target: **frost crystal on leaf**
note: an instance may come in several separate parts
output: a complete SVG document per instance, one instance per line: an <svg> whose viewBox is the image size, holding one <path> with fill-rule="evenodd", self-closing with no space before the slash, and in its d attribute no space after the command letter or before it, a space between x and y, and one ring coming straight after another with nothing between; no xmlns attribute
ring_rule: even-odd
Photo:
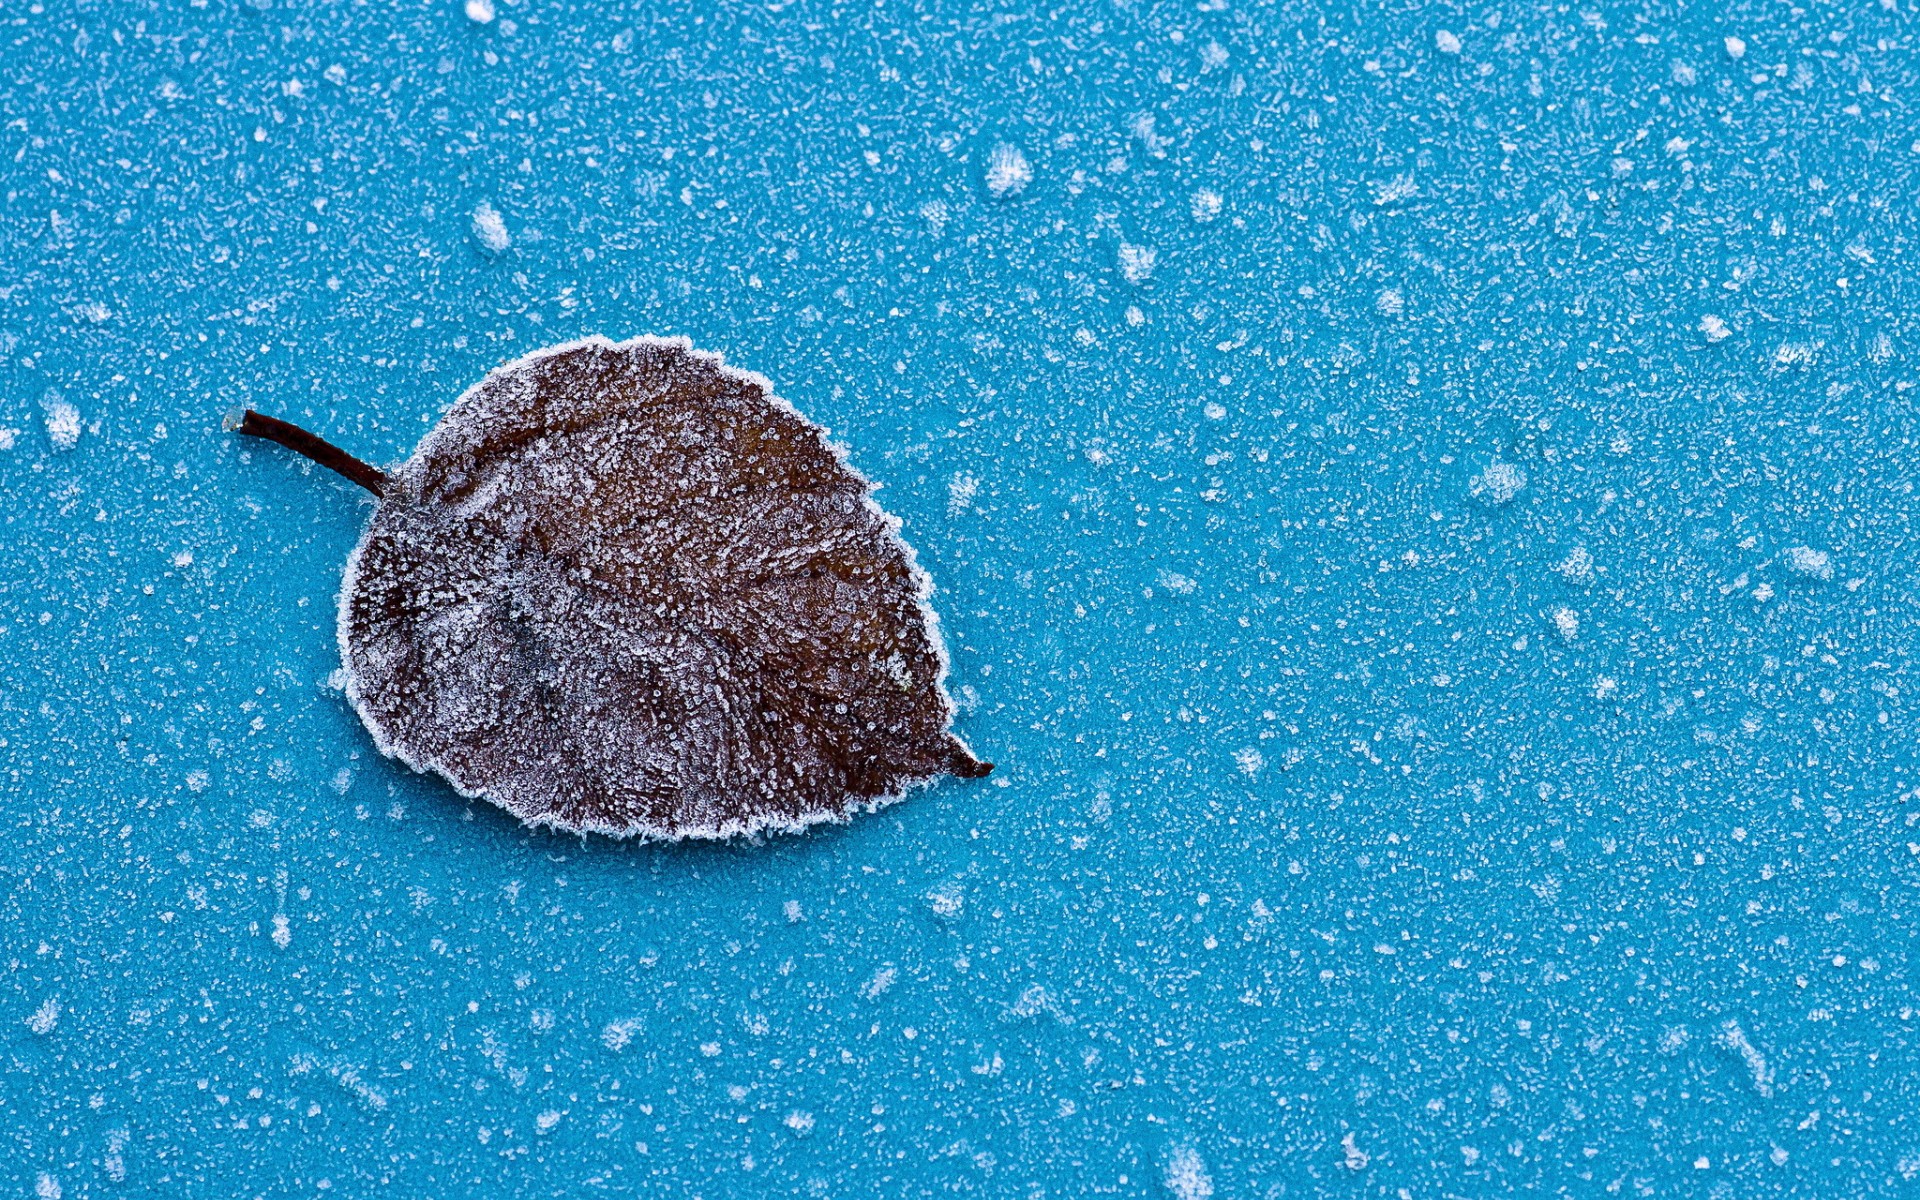
<svg viewBox="0 0 1920 1200"><path fill-rule="evenodd" d="M382 751L500 805L530 824L619 835L719 837L803 826L897 799L907 786L950 774L976 778L988 771L948 729L953 715L929 582L866 482L830 449L821 430L773 395L769 384L679 340L587 341L546 349L497 369L463 396L387 483L378 508L348 564L338 617L348 694Z"/></svg>

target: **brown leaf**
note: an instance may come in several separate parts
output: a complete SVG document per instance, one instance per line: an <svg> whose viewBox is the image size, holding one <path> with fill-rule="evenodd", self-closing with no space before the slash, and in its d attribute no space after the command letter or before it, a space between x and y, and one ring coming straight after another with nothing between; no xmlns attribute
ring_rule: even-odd
<svg viewBox="0 0 1920 1200"><path fill-rule="evenodd" d="M457 402L407 463L386 479L377 511L347 567L338 622L351 699L382 750L534 823L567 830L681 839L791 829L897 799L907 786L949 773L974 778L988 771L949 730L954 710L942 684L947 666L925 576L863 479L826 444L822 431L772 394L769 383L675 339L592 340L544 350L498 368Z"/></svg>

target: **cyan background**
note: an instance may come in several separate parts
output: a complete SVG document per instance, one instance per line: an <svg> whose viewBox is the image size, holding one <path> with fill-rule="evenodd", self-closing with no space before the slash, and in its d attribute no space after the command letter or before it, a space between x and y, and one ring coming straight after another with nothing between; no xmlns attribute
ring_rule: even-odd
<svg viewBox="0 0 1920 1200"><path fill-rule="evenodd" d="M487 25L450 3L7 3L0 10L0 461L0 956L0 1186L14 1196L1066 1196L1911 1195L1920 1166L1911 952L1920 861L1913 753L1917 125L1914 4L1110 4L502 2ZM221 412L248 403L392 462L489 366L583 333L682 333L758 372L847 444L937 581L967 738L1000 769L840 827L753 845L639 846L532 833L378 757L330 680L338 571L368 509L350 485L219 433ZM997 145L1021 150L1032 182L995 199L986 164ZM492 254L471 226L483 201L500 212L512 244ZM1791 566L1794 547L1826 552L1828 577Z"/></svg>

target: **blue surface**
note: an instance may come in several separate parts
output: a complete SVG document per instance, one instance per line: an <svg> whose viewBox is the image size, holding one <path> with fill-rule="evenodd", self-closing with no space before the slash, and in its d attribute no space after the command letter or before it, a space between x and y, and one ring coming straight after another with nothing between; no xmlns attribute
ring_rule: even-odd
<svg viewBox="0 0 1920 1200"><path fill-rule="evenodd" d="M0 428L0 779L11 827L0 854L0 1185L9 1195L1070 1196L1906 1195L1920 1185L1914 940L1920 847L1913 740L1917 77L1913 4L1318 9L1231 1L1035 10L930 4L635 6L503 1L485 25L457 7L192 3L0 7ZM653 847L539 835L380 759L330 681L338 571L368 509L349 485L219 434L222 410L251 403L391 462L486 368L540 345L590 333L682 333L763 374L848 444L939 584L967 738L1001 770L841 827L754 845ZM993 197L987 171L997 145L1017 147L1032 181ZM486 203L509 241L490 251L473 215Z"/></svg>

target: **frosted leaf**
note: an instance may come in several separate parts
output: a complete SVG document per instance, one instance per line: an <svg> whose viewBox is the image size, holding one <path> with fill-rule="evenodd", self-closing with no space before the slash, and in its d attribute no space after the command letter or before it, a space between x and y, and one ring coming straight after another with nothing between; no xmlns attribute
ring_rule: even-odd
<svg viewBox="0 0 1920 1200"><path fill-rule="evenodd" d="M1398 289L1389 287L1381 290L1377 295L1375 301L1376 311L1383 316L1390 317L1399 316L1405 309L1405 299L1403 293Z"/></svg>
<svg viewBox="0 0 1920 1200"><path fill-rule="evenodd" d="M496 254L503 252L509 247L511 239L501 214L488 202L482 201L474 208L471 218L473 234L485 249Z"/></svg>
<svg viewBox="0 0 1920 1200"><path fill-rule="evenodd" d="M1833 573L1830 557L1827 552L1803 545L1787 548L1785 553L1786 563L1790 570L1798 574L1807 575L1823 580L1831 580Z"/></svg>
<svg viewBox="0 0 1920 1200"><path fill-rule="evenodd" d="M1723 46L1728 57L1736 61L1742 59L1745 55L1748 47L1746 42L1741 37L1729 35L1723 39Z"/></svg>
<svg viewBox="0 0 1920 1200"><path fill-rule="evenodd" d="M1722 318L1714 314L1709 314L1702 317L1699 326L1701 332L1709 342L1718 342L1728 337L1731 331Z"/></svg>
<svg viewBox="0 0 1920 1200"><path fill-rule="evenodd" d="M1449 55L1458 55L1462 49L1462 42L1457 35L1448 30L1442 29L1435 33L1435 47L1441 53Z"/></svg>
<svg viewBox="0 0 1920 1200"><path fill-rule="evenodd" d="M465 15L474 23L483 25L490 23L495 19L496 11L493 0L466 0L464 7Z"/></svg>
<svg viewBox="0 0 1920 1200"><path fill-rule="evenodd" d="M1032 180L1032 168L1019 148L1009 144L1000 144L991 151L987 164L986 185L991 195L997 199L1006 199L1018 195Z"/></svg>
<svg viewBox="0 0 1920 1200"><path fill-rule="evenodd" d="M1526 486L1526 477L1515 465L1494 459L1481 473L1470 480L1470 492L1476 498L1496 506L1508 503Z"/></svg>
<svg viewBox="0 0 1920 1200"><path fill-rule="evenodd" d="M457 402L407 463L381 481L382 500L348 564L338 616L348 695L383 752L446 777L465 795L488 798L534 826L658 838L719 837L804 826L896 800L907 786L950 774L977 778L988 771L949 730L953 713L929 582L866 482L766 382L678 339L591 340L546 349L498 368Z"/></svg>
<svg viewBox="0 0 1920 1200"><path fill-rule="evenodd" d="M1203 188L1196 191L1191 198L1190 207L1192 219L1199 223L1207 223L1213 221L1221 212L1223 205L1223 199L1219 193L1210 189Z"/></svg>

